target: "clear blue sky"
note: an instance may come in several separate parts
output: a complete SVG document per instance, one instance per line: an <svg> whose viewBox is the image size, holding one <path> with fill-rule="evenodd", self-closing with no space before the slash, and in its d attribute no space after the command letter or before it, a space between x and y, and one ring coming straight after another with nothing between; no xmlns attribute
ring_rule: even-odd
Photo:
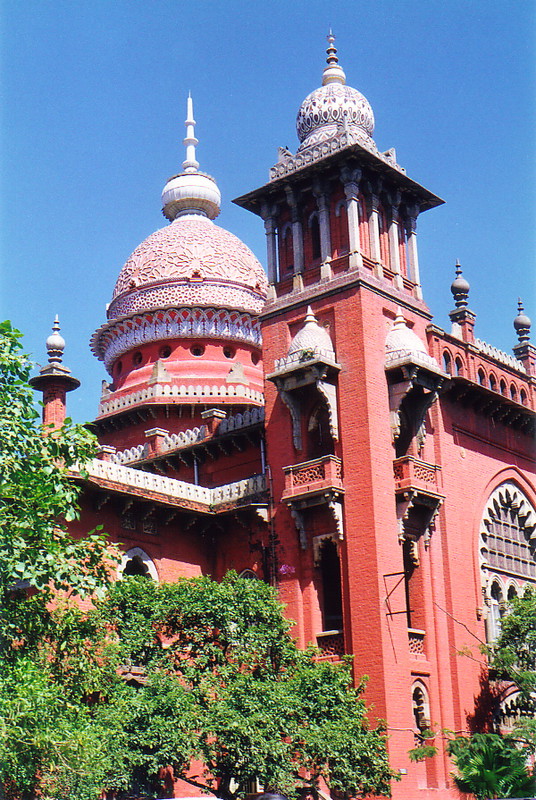
<svg viewBox="0 0 536 800"><path fill-rule="evenodd" d="M102 323L118 271L133 249L150 233L164 224L159 196L166 179L181 168L186 94L193 91L201 167L216 177L224 198L218 223L242 238L265 264L264 234L261 220L232 205L231 199L265 183L279 144L296 150L295 116L302 99L321 82L327 28L332 27L348 83L364 93L376 113L375 139L381 151L393 146L410 176L447 200L445 206L422 215L419 225L421 272L426 299L439 326L447 328L452 301L449 289L457 257L471 285L470 305L477 314L477 335L508 352L516 342L512 324L519 294L536 324L535 275L535 3L530 0L389 0L379 2L299 0L190 0L30 0L4 0L2 7L3 112L2 215L2 314L24 331L26 348L39 363L45 360L44 341L58 312L67 344L65 361L84 386L69 396L69 411L77 421L95 417L104 370L87 349L91 333Z"/></svg>

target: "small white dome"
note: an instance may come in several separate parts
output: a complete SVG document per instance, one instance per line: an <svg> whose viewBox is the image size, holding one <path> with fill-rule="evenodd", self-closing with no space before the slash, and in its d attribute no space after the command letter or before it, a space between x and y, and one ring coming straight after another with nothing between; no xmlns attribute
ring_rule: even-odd
<svg viewBox="0 0 536 800"><path fill-rule="evenodd" d="M393 326L387 335L385 344L386 358L386 363L410 358L420 363L424 363L436 369L440 369L435 359L429 355L426 345L419 337L416 333L407 326L400 308L398 308L397 315Z"/></svg>
<svg viewBox="0 0 536 800"><path fill-rule="evenodd" d="M305 350L320 351L330 356L335 360L335 355L332 342L328 332L325 328L319 325L314 314L309 305L303 326L293 338L288 351L289 356L295 353L301 352Z"/></svg>

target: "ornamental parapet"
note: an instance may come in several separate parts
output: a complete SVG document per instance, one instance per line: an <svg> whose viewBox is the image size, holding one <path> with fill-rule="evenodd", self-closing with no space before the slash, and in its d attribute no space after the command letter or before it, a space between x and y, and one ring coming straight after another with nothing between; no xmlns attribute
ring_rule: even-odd
<svg viewBox="0 0 536 800"><path fill-rule="evenodd" d="M317 645L320 651L318 661L340 662L345 653L344 635L343 631L337 630L333 630L320 633L316 635Z"/></svg>
<svg viewBox="0 0 536 800"><path fill-rule="evenodd" d="M284 467L285 481L285 488L281 499L288 501L326 493L330 497L335 493L341 495L344 491L342 476L342 466L341 459L333 455L328 455L305 462Z"/></svg>
<svg viewBox="0 0 536 800"><path fill-rule="evenodd" d="M393 467L395 482L395 488L396 492L411 489L430 490L435 493L441 493L441 467L437 465L429 463L410 455L406 455L397 459L393 462Z"/></svg>

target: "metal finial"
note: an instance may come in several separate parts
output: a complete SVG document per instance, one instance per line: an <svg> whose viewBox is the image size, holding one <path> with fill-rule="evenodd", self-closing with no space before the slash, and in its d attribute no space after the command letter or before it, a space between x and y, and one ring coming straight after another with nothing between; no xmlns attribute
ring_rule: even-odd
<svg viewBox="0 0 536 800"><path fill-rule="evenodd" d="M337 51L334 45L335 37L330 27L329 33L327 37L328 45L326 52L328 56L326 60L327 64L323 72L322 85L326 85L330 83L339 83L345 86L346 78L344 71L338 62Z"/></svg>
<svg viewBox="0 0 536 800"><path fill-rule="evenodd" d="M59 332L60 328L58 315L56 315L52 328L53 333L46 339L46 345L49 358L49 363L53 364L56 363L61 363L64 349L65 347L65 341Z"/></svg>
<svg viewBox="0 0 536 800"><path fill-rule="evenodd" d="M196 159L196 153L195 148L199 141L195 136L194 132L196 124L193 113L193 100L189 91L187 102L187 117L185 121L186 131L186 136L182 142L186 147L186 158L182 165L184 172L190 173L198 171L199 163Z"/></svg>

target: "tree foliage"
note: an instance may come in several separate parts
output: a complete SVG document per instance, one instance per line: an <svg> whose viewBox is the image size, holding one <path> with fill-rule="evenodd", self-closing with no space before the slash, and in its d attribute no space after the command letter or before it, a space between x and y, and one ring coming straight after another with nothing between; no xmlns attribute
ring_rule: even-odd
<svg viewBox="0 0 536 800"><path fill-rule="evenodd" d="M60 430L42 431L27 382L31 364L20 352L19 335L6 323L0 326L0 584L2 601L0 664L0 779L5 797L16 800L38 796L58 800L91 800L109 789L124 797L168 791L169 772L226 800L245 795L249 782L257 779L266 787L291 792L298 786L315 786L323 779L330 787L353 795L389 793L390 777L384 729L369 729L361 688L353 688L349 668L317 662L313 651L303 652L296 647L274 591L263 583L228 575L220 584L206 577L158 585L144 578L131 578L107 588L109 562L104 537L98 532L76 541L69 536L66 523L76 517L78 490L68 471L93 455L93 439L84 428L67 421ZM141 677L138 683L120 677L134 665ZM74 601L87 594L93 603L85 610Z"/></svg>
<svg viewBox="0 0 536 800"><path fill-rule="evenodd" d="M158 585L138 577L115 585L99 611L115 631L122 662L144 667L145 678L142 686L117 685L112 703L103 707L100 719L118 727L114 736L122 745L116 749L115 774L109 785L121 791L158 792L166 767L172 766L174 775L225 800L245 794L251 781L257 780L265 787L293 793L297 786L315 787L322 778L331 787L355 796L369 793L388 794L391 776L383 728L369 729L360 688L353 689L349 668L316 662L313 651L299 651L294 642L274 591L262 582L242 579L231 573L220 583L205 578ZM193 764L204 764L192 772Z"/></svg>
<svg viewBox="0 0 536 800"><path fill-rule="evenodd" d="M104 537L96 532L80 540L74 540L67 531L65 523L78 516L77 499L79 490L67 473L77 463L83 464L94 455L95 439L83 426L73 424L68 419L59 431L44 433L34 403L34 395L27 382L33 364L21 352L20 335L8 322L0 323L0 578L1 602L18 582L24 581L48 596L59 589L76 594L93 593L106 585L107 577Z"/></svg>
<svg viewBox="0 0 536 800"><path fill-rule="evenodd" d="M502 675L516 684L524 697L528 698L536 689L536 590L532 587L527 586L522 596L512 598L508 611L501 619L501 631L497 640L490 649L491 665Z"/></svg>
<svg viewBox="0 0 536 800"><path fill-rule="evenodd" d="M96 765L104 756L99 735L86 700L91 684L103 684L102 666L97 657L103 638L78 609L65 606L53 608L51 603L101 591L106 588L110 560L103 535L98 532L77 541L68 534L65 524L78 516L77 499L79 490L67 473L76 464L82 465L94 454L94 438L86 429L67 420L60 430L43 431L28 380L32 364L21 352L20 335L8 322L0 324L0 775L6 796L32 796L38 787L44 796L67 797L61 786L78 778L87 789L87 796L95 796Z"/></svg>
<svg viewBox="0 0 536 800"><path fill-rule="evenodd" d="M455 763L458 772L454 776L457 787L464 793L473 794L479 800L486 800L490 798L517 798L532 795L536 787L534 776L530 775L526 767L527 753L526 749L520 748L512 737L503 737L496 734L477 733L469 737L458 737L448 743L448 751Z"/></svg>

